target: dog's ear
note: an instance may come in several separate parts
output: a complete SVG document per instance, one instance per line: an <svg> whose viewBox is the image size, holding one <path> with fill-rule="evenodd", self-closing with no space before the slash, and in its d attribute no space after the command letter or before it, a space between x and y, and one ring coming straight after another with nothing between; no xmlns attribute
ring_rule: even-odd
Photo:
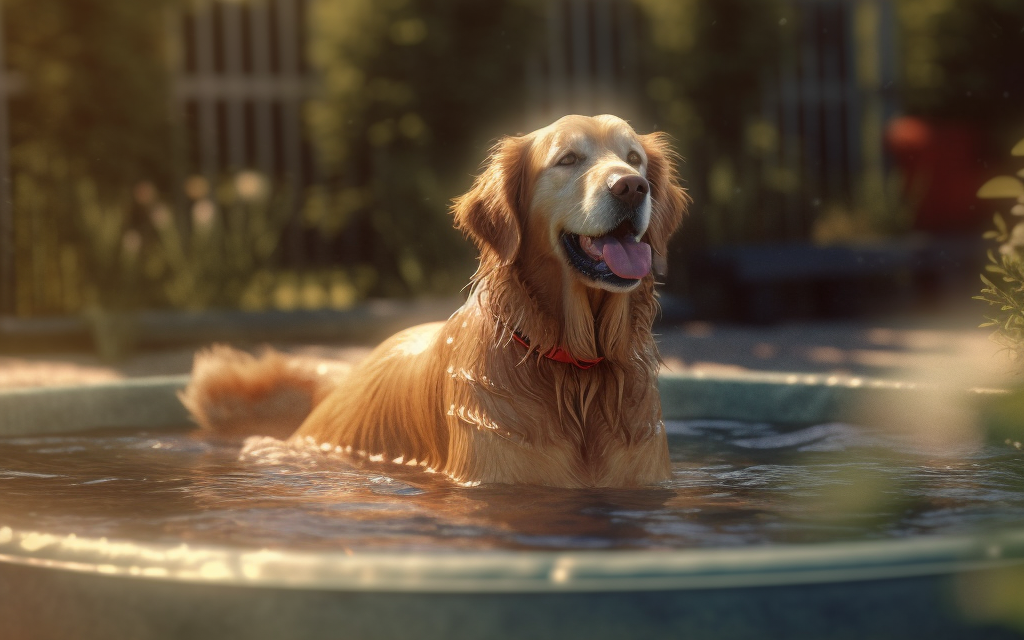
<svg viewBox="0 0 1024 640"><path fill-rule="evenodd" d="M522 213L526 203L526 179L528 150L531 142L529 136L503 138L493 147L481 173L467 193L455 199L452 208L456 227L471 237L481 250L482 257L489 251L495 255L500 265L510 264L516 256L521 242Z"/></svg>
<svg viewBox="0 0 1024 640"><path fill-rule="evenodd" d="M666 133L656 132L639 137L647 158L648 164L646 177L651 186L652 212L648 235L653 251L660 256L666 256L669 238L680 224L691 199L679 182L676 165L681 159L672 149Z"/></svg>

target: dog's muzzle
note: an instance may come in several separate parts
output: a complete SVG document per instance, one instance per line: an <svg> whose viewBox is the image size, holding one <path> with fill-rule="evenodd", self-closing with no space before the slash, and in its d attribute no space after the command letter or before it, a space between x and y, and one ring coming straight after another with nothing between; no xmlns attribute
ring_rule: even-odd
<svg viewBox="0 0 1024 640"><path fill-rule="evenodd" d="M614 197L625 204L634 209L638 209L650 191L650 186L647 180L642 176L634 174L621 176L613 173L608 180L608 188Z"/></svg>
<svg viewBox="0 0 1024 640"><path fill-rule="evenodd" d="M650 192L650 184L643 176L636 174L628 174L624 175L612 173L607 180L607 186L609 193L615 198L615 225L631 225L636 231L634 236L637 240L645 232L649 222L650 204L649 200Z"/></svg>

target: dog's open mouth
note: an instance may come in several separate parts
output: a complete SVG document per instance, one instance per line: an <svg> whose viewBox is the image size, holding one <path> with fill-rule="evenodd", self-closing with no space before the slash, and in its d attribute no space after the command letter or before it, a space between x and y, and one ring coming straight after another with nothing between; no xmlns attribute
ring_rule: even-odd
<svg viewBox="0 0 1024 640"><path fill-rule="evenodd" d="M585 276L603 283L624 287L631 286L651 272L652 254L650 245L635 239L635 231L631 223L626 221L610 232L600 236L584 236L564 231L561 238L570 265Z"/></svg>

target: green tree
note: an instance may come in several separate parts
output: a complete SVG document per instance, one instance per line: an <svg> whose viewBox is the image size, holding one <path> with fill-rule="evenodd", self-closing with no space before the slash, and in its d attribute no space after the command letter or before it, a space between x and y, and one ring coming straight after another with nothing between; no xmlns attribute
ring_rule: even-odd
<svg viewBox="0 0 1024 640"><path fill-rule="evenodd" d="M132 186L145 179L166 187L173 166L165 10L177 0L154 0L142 3L95 0L3 0L7 62L21 80L24 88L10 101L11 151L19 290L36 292L33 296L22 295L16 303L20 313L68 311L123 290L122 234L129 228Z"/></svg>
<svg viewBox="0 0 1024 640"><path fill-rule="evenodd" d="M381 277L377 293L392 294L451 287L454 280L463 280L469 246L457 237L446 212L451 196L465 190L490 144L527 109L522 95L524 57L534 44L541 3L527 0L480 2L473 0L353 0L346 2L317 0L310 5L310 61L324 82L322 96L307 107L308 124L321 158L333 176L333 214L325 217L336 229L358 230L366 241L359 249L362 258L374 263Z"/></svg>
<svg viewBox="0 0 1024 640"><path fill-rule="evenodd" d="M769 126L755 126L766 75L778 72L784 33L797 28L792 11L785 11L780 1L749 2L742 0L634 0L644 17L646 47L641 48L647 95L657 127L673 135L687 161L684 171L701 207L687 222L687 232L676 241L677 247L687 243L695 247L712 242L744 240L754 236L764 240L764 216L758 213L756 189L744 189L755 176L751 163L765 138L777 140L779 133ZM680 265L681 259L669 263Z"/></svg>
<svg viewBox="0 0 1024 640"><path fill-rule="evenodd" d="M909 113L937 119L971 123L987 134L993 155L997 155L1006 144L1024 135L1024 58L1020 53L1024 48L1024 4L1016 0L900 0L897 4L901 24L903 67L902 89L904 103Z"/></svg>

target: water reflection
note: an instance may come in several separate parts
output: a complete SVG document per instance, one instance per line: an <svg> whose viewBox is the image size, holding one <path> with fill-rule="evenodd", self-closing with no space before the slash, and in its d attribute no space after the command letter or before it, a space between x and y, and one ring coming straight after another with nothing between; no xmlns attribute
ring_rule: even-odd
<svg viewBox="0 0 1024 640"><path fill-rule="evenodd" d="M246 447L197 439L184 432L124 432L0 440L0 525L84 536L295 549L401 550L683 548L901 537L918 534L957 533L979 527L1024 524L1024 477L1019 450L994 443L937 457L932 447L916 451L912 442L839 423L784 430L770 425L688 421L670 425L674 478L658 487L630 490L571 490L499 485L462 487L418 467L353 460L338 453L290 446L267 438L248 442Z"/></svg>

